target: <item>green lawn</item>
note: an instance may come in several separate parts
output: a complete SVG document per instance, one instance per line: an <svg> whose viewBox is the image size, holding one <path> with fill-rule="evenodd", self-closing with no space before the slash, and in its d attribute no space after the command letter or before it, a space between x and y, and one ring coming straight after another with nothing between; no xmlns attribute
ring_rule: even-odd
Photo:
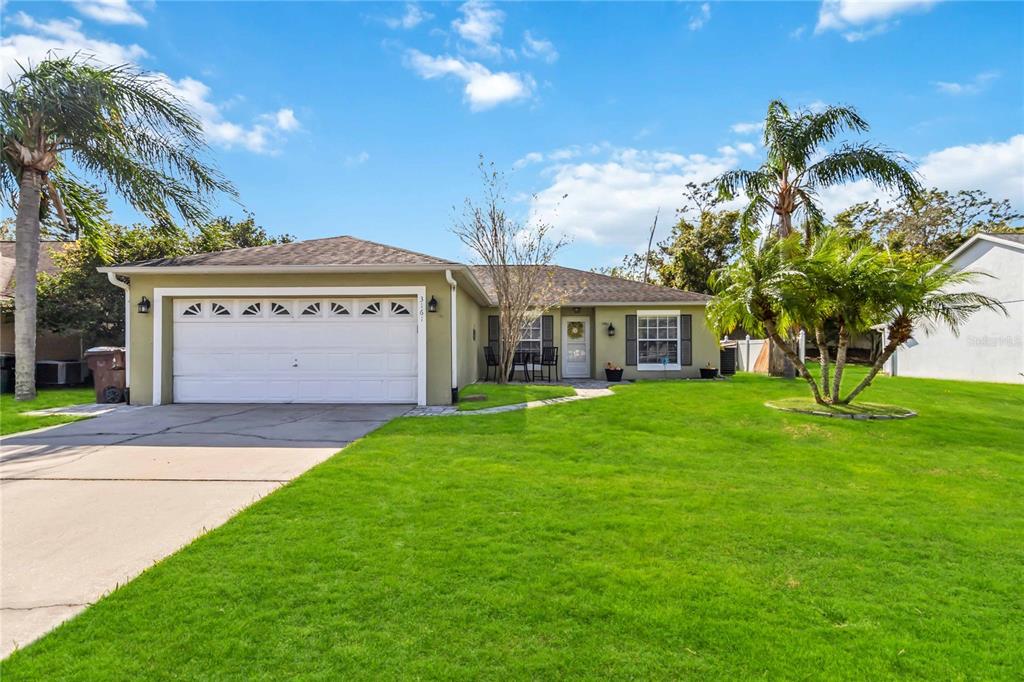
<svg viewBox="0 0 1024 682"><path fill-rule="evenodd" d="M69 388L40 389L35 400L23 402L15 401L13 394L0 394L0 435L7 435L20 432L79 420L84 417L57 415L41 417L25 416L22 412L94 402L95 394L93 387L85 388Z"/></svg>
<svg viewBox="0 0 1024 682"><path fill-rule="evenodd" d="M477 383L466 387L460 391L460 398L472 395L485 395L487 399L482 401L460 402L458 406L459 410L474 410L546 399L575 395L575 391L572 387L551 385L508 384L502 385L490 383Z"/></svg>
<svg viewBox="0 0 1024 682"><path fill-rule="evenodd" d="M768 409L764 401L803 393L800 383L744 375L723 382L648 382L619 387L614 397L474 418L404 418L384 427L150 570L4 664L3 680L56 679L672 679L1020 679L1024 655L1024 387L880 378L865 397L919 411L916 419L879 422L825 419Z"/></svg>
<svg viewBox="0 0 1024 682"><path fill-rule="evenodd" d="M807 395L803 397L790 397L768 401L768 406L784 410L791 410L807 412L825 412L840 415L882 417L903 417L908 415L907 409L897 405L882 404L860 401L855 401L847 405L817 404L811 396ZM814 376L821 376L816 372Z"/></svg>

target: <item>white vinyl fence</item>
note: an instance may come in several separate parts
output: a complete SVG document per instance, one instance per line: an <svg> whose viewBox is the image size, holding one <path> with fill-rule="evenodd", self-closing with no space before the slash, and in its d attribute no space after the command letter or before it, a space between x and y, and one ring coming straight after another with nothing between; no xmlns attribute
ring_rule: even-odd
<svg viewBox="0 0 1024 682"><path fill-rule="evenodd" d="M744 339L735 341L737 348L736 367L736 371L744 371L748 372L753 371L753 367L765 344L768 343L768 339L754 339L747 335ZM805 360L805 353L806 339L805 332L801 331L799 335L799 354L802 362Z"/></svg>

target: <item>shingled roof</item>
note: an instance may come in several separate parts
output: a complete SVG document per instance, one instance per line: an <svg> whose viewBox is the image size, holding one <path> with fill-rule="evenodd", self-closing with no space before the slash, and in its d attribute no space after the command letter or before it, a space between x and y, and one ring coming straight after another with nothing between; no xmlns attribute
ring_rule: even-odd
<svg viewBox="0 0 1024 682"><path fill-rule="evenodd" d="M14 294L15 253L16 241L0 241L0 298L12 298ZM76 242L54 241L40 241L38 269L39 273L55 274L60 270L53 260L54 255L66 249Z"/></svg>
<svg viewBox="0 0 1024 682"><path fill-rule="evenodd" d="M589 305L601 303L706 303L711 297L703 294L654 285L561 266L550 266L552 282L556 290L562 292L567 303ZM496 292L487 268L483 266L472 266L471 270L482 287L492 301L496 300Z"/></svg>
<svg viewBox="0 0 1024 682"><path fill-rule="evenodd" d="M155 259L120 264L116 267L176 267L199 266L376 266L458 265L450 261L419 253L349 236L339 236L290 243L228 250L169 258Z"/></svg>
<svg viewBox="0 0 1024 682"><path fill-rule="evenodd" d="M340 236L285 244L246 248L120 264L111 269L132 268L172 268L179 267L240 268L321 266L326 267L407 267L468 269L492 305L496 299L496 293L485 266L471 266L350 236ZM653 285L560 266L550 266L554 287L564 293L567 303L586 305L602 303L703 303L711 298L706 295Z"/></svg>

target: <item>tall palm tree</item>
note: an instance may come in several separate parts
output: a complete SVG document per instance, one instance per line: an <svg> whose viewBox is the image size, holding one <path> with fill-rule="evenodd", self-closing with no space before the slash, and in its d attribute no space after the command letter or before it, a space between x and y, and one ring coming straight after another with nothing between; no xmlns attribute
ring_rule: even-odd
<svg viewBox="0 0 1024 682"><path fill-rule="evenodd" d="M919 193L920 187L906 158L890 150L870 143L845 143L830 152L824 148L846 129L856 133L866 132L870 127L853 107L830 106L819 112L804 110L791 111L780 99L769 103L763 130L763 141L768 156L757 170L735 170L724 173L715 180L721 197L730 200L743 191L750 201L742 216L747 225L760 224L770 212L770 221L782 238L788 237L794 231L794 218L803 217L805 241L809 242L813 231L822 223L823 217L817 202L819 192L824 188L865 178L880 187L913 197Z"/></svg>
<svg viewBox="0 0 1024 682"><path fill-rule="evenodd" d="M1006 308L997 300L976 292L962 290L963 286L976 280L982 273L971 271L954 271L946 264L935 265L933 261L918 259L905 254L892 257L891 277L886 281L891 307L885 316L888 341L866 376L840 403L847 404L868 387L884 365L898 348L909 340L917 328L926 331L935 326L947 326L957 335L961 326L974 314L982 309L997 310L1006 315Z"/></svg>
<svg viewBox="0 0 1024 682"><path fill-rule="evenodd" d="M158 79L131 66L97 67L77 55L66 58L49 58L35 66L21 67L21 73L0 94L0 182L16 208L15 330L16 334L16 398L23 401L35 397L36 282L38 263L41 214L53 209L66 226L73 221L87 238L97 238L99 212L83 176L104 182L155 223L171 226L172 210L186 222L197 223L208 217L207 201L218 190L234 196L234 188L212 167L200 160L205 148L200 121Z"/></svg>

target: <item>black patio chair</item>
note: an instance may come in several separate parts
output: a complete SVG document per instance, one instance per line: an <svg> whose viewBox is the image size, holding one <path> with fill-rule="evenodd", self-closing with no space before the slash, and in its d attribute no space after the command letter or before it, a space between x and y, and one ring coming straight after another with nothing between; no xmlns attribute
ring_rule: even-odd
<svg viewBox="0 0 1024 682"><path fill-rule="evenodd" d="M547 381L551 382L552 367L553 368L555 381L559 381L558 370L558 347L554 346L543 347L540 360L541 375L544 375L545 368L547 368Z"/></svg>
<svg viewBox="0 0 1024 682"><path fill-rule="evenodd" d="M486 368L485 369L485 380L489 380L489 373L491 368L493 367L495 372L495 381L497 378L497 374L499 366L499 362L493 349L491 346L485 346L484 348Z"/></svg>
<svg viewBox="0 0 1024 682"><path fill-rule="evenodd" d="M522 367L524 381L528 382L531 381L530 372L530 366L533 361L533 353L526 351L516 351L513 356L512 364L510 370L509 379L513 381L515 373L517 367Z"/></svg>

